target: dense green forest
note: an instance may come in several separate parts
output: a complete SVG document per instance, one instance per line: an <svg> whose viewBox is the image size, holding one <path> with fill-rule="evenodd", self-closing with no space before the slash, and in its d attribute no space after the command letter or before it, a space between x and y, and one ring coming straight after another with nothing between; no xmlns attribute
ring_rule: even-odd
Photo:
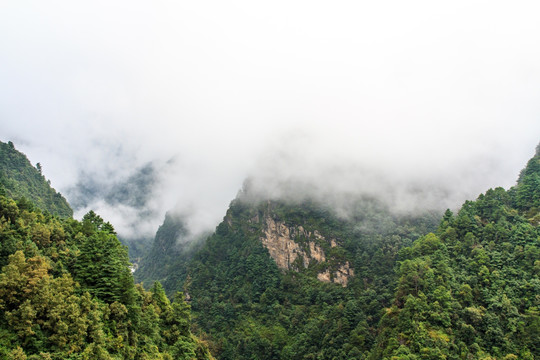
<svg viewBox="0 0 540 360"><path fill-rule="evenodd" d="M478 197L476 201L467 201L456 215L446 212L436 233L421 237L412 246L401 250L397 267L398 284L392 306L385 308L376 347L371 358L422 359L532 359L540 358L540 234L538 226L540 221L540 145L535 154L520 175L517 185L507 191L501 188L491 189Z"/></svg>
<svg viewBox="0 0 540 360"><path fill-rule="evenodd" d="M210 335L212 352L220 359L532 359L540 357L540 232L540 149L519 176L518 184L509 190L498 188L489 190L474 201L466 201L456 215L449 210L436 217L429 213L412 216L395 215L376 199L362 198L356 202L352 217L340 218L329 206L307 199L299 202L273 201L252 202L246 190L231 205L224 220L196 252L187 252L185 261L174 259L180 270L162 263L160 278L175 278L167 284L167 293L182 290L190 295L195 324ZM311 234L293 239L305 256L318 247L327 254L324 261L309 260L304 267L300 257L286 269L280 268L264 244L268 221L284 227L287 234ZM320 281L319 275L325 272L332 274L347 262L355 270L345 286L334 281ZM174 247L174 238L170 238L169 246ZM160 246L168 243L161 237Z"/></svg>
<svg viewBox="0 0 540 360"><path fill-rule="evenodd" d="M295 203L279 201L252 202L247 188L231 205L224 220L196 252L184 251L189 260L176 272L176 267L160 262L160 276L175 279L166 283L168 294L181 289L191 296L195 323L212 336L212 351L223 359L347 359L364 357L374 345L382 308L390 306L395 285L395 274L393 268L399 248L412 244L419 236L437 228L439 216L429 213L413 216L395 216L380 202L371 198L358 199L355 203L354 218L340 219L329 207L308 199ZM300 266L293 271L284 271L278 267L262 244L260 239L268 218L285 223L288 228L299 226L312 233L312 238L296 238L297 242L307 245L313 238L315 232L328 239L335 239L341 245L333 247L320 237L318 243L326 255L326 261L318 263L313 261L306 267ZM316 275L329 269L331 274L347 260L356 271L346 287L336 283L318 281ZM159 246L167 246L162 237L167 234L158 232ZM171 248L178 247L174 242L176 235L168 243ZM170 219L159 229L170 228Z"/></svg>
<svg viewBox="0 0 540 360"><path fill-rule="evenodd" d="M16 200L6 195L12 193L3 187L0 201L0 359L212 359L206 345L191 333L190 307L184 300L184 295L178 292L171 302L157 281L148 291L134 284L126 249L117 239L113 226L91 210L80 221L43 211L25 196ZM17 177L9 183L16 189L31 188L24 177ZM4 167L4 175L16 172L32 173L16 161L17 168ZM38 198L40 190L34 189L32 195ZM49 189L43 193L45 198L54 190ZM3 165L11 163L2 158Z"/></svg>
<svg viewBox="0 0 540 360"><path fill-rule="evenodd" d="M13 142L4 143L0 141L0 186L3 195L18 199L24 197L28 199L42 210L65 217L71 217L74 213L64 197L50 186L50 182L43 176L40 162L33 167L27 157L22 153L16 150Z"/></svg>
<svg viewBox="0 0 540 360"><path fill-rule="evenodd" d="M119 242L113 226L91 210L79 221L44 206L51 190L47 183L40 203L28 195L40 196L32 181L12 174L40 172L10 144L5 145L2 174L8 180L0 186L0 359L211 359L213 355L220 359L540 359L540 145L511 189L493 188L453 212L397 214L386 204L369 196L348 199L346 217L327 204L306 197L300 200L263 200L252 193L247 182L212 235L192 240L183 220L169 212L134 277L148 288L135 284L125 246Z"/></svg>

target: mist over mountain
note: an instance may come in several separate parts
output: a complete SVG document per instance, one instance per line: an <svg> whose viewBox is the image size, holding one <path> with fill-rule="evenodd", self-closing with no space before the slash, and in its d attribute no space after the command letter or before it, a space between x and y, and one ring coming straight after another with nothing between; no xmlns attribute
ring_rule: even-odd
<svg viewBox="0 0 540 360"><path fill-rule="evenodd" d="M375 2L302 0L262 2L205 0L188 2L105 1L5 1L0 4L0 138L0 148L0 264L0 351L0 358L180 358L223 359L340 359L539 359L540 150L531 158L540 134L540 2L530 0L517 2L462 0L449 2L384 0ZM132 282L136 277L150 292Z"/></svg>
<svg viewBox="0 0 540 360"><path fill-rule="evenodd" d="M324 193L327 188L344 188L344 192L366 190L389 196L398 208L418 203L436 203L441 197L446 206L453 207L492 186L513 186L516 175L536 144L540 128L537 100L540 95L538 3L529 0L512 7L502 2L460 1L442 5L424 1L371 3L281 2L263 5L241 0L229 5L212 0L187 4L98 1L86 4L57 2L29 7L20 2L3 3L0 22L2 56L0 62L0 132L3 141L13 141L34 162L40 161L46 175L71 203L86 204L111 218L120 234L138 233L152 236L170 208L190 214L186 225L196 232L214 228L246 178L255 177L261 183L292 180L307 183ZM112 200L111 191L119 184L129 183L149 163L155 167L151 185L141 192L150 193L152 214L140 226L131 219L139 213L125 196ZM85 188L98 188L99 197L91 195L92 205L81 198ZM410 197L418 188L433 188L433 193Z"/></svg>
<svg viewBox="0 0 540 360"><path fill-rule="evenodd" d="M167 293L182 290L190 302L196 324L208 335L210 350L218 359L418 359L487 359L535 359L538 355L538 283L540 246L538 228L540 221L540 154L538 145L535 154L520 173L517 183L507 190L501 187L491 188L453 211L433 210L424 197L434 193L435 187L404 188L388 187L393 181L371 181L360 182L357 191L345 193L343 184L332 192L326 179L302 183L302 176L274 182L276 174L259 184L260 179L248 179L213 234L187 246L185 242L187 231L179 216L168 215L156 234L151 255L144 259L135 277L148 283L161 281ZM397 191L408 191L410 211L398 207L403 198L395 196ZM446 199L451 193L439 193L432 198Z"/></svg>
<svg viewBox="0 0 540 360"><path fill-rule="evenodd" d="M186 214L169 212L134 277L152 287L148 293L141 285L134 286L126 249L116 238L113 225L91 210L79 222L53 210L60 205L71 211L63 198L44 180L39 163L35 168L13 143L1 143L2 187L0 194L1 238L0 304L9 310L2 312L2 330L6 335L0 353L5 358L24 358L28 356L81 356L91 358L179 357L233 359L375 359L408 358L533 359L538 357L538 312L540 195L540 144L512 187L489 189L454 212L447 210L442 217L424 205L407 212L396 207L395 197L360 191L343 195L343 186L332 193L291 179L256 188L252 179L247 180L213 234L196 239L185 224ZM138 177L117 185L108 200L113 204L119 200L141 208L136 192L153 177L151 167L140 169ZM433 189L414 188L417 194L429 194ZM173 303L165 296L175 294Z"/></svg>
<svg viewBox="0 0 540 360"><path fill-rule="evenodd" d="M153 220L159 213L154 204L155 190L159 185L158 170L154 164L149 163L133 171L127 178L107 179L96 177L92 174L83 172L78 178L78 182L68 189L67 193L71 203L77 213L85 213L94 208L99 212L118 221L120 225L119 231L127 238L134 238L155 231Z"/></svg>
<svg viewBox="0 0 540 360"><path fill-rule="evenodd" d="M278 141L257 154L246 151L252 159L240 165L226 161L220 164L193 161L179 155L155 160L141 164L126 151L106 159L107 153L99 154L101 166L110 168L105 172L98 169L93 173L91 165L74 177L75 183L67 185L65 192L78 217L92 208L112 220L120 236L127 238L143 237L150 240L168 210L183 214L183 220L191 233L196 235L213 229L219 222L229 203L246 182L251 188L250 194L260 199L300 199L308 197L326 203L343 216L347 216L350 200L364 196L375 197L387 204L390 210L397 213L428 210L441 211L447 208L456 209L465 199L472 199L484 189L502 184L507 188L515 183L515 177L507 175L520 169L513 169L516 159L530 156L530 150L523 155L518 151L522 144L513 144L516 151L508 150L509 145L486 147L481 151L456 154L440 147L414 157L416 149L411 147L396 148L394 157L379 152L375 160L368 158L376 149L365 149L366 153L348 152L332 144L319 144L319 135L304 136L290 145ZM510 151L502 155L502 160L495 160L502 150ZM435 152L440 156L435 159L429 159ZM246 160L246 153L238 158ZM117 169L114 164L122 164Z"/></svg>

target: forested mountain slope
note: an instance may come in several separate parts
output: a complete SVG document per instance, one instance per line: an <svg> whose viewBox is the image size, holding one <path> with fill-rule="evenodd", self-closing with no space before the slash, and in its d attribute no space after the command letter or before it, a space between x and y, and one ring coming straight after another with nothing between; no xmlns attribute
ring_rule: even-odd
<svg viewBox="0 0 540 360"><path fill-rule="evenodd" d="M42 210L65 217L70 217L74 214L66 200L61 194L56 192L50 185L41 172L41 166L37 163L37 168L33 167L26 155L16 150L12 142L4 143L0 141L0 190L3 195L17 199L24 197L28 199Z"/></svg>
<svg viewBox="0 0 540 360"><path fill-rule="evenodd" d="M183 290L190 296L196 324L213 338L213 351L222 359L252 359L355 358L368 352L375 340L381 307L389 306L395 285L394 267L396 254L402 246L409 245L419 236L437 227L438 217L432 214L409 216L394 215L383 203L371 198L358 198L350 218L340 218L330 207L307 198L298 202L255 200L246 188L231 205L224 220L197 251L187 253L191 260L179 268L171 263L160 262L161 276L175 277L175 282L168 282L167 292ZM162 253L174 249L178 234L169 218L161 228L156 238L156 246L164 246ZM168 229L173 237L167 242L163 240L164 229Z"/></svg>
<svg viewBox="0 0 540 360"><path fill-rule="evenodd" d="M306 198L301 201L255 200L247 188L232 203L223 221L197 252L189 255L168 291L182 290L190 296L196 324L211 336L213 352L222 359L539 359L540 339L540 251L538 226L540 222L540 156L539 149L521 173L517 185L508 191L501 188L491 189L474 201L467 201L455 215L449 209L442 218L427 214L405 216L393 214L387 206L373 198L358 198L348 217L338 216L330 206ZM175 272L175 265L165 271L170 274Z"/></svg>
<svg viewBox="0 0 540 360"><path fill-rule="evenodd" d="M205 344L190 332L190 306L185 303L183 294L178 294L171 303L161 286L158 282L148 291L134 284L126 249L117 239L113 226L91 211L80 221L42 211L26 198L16 200L0 194L0 359L13 360L38 359L212 359ZM21 187L28 187L20 177L16 183ZM39 197L37 190L33 195Z"/></svg>
<svg viewBox="0 0 540 360"><path fill-rule="evenodd" d="M187 273L187 266L193 255L203 244L202 239L208 235L200 235L203 238L193 239L186 228L184 221L181 216L167 213L163 223L159 228L150 249L141 261L138 268L134 274L136 281L151 286L155 281L159 281L163 286L169 296L174 295L175 292L182 289L182 285Z"/></svg>
<svg viewBox="0 0 540 360"><path fill-rule="evenodd" d="M467 201L456 215L447 211L437 232L420 238L413 245L400 251L397 275L399 279L397 289L391 306L385 308L376 347L370 358L380 359L540 359L540 232L538 228L540 217L540 146L520 176L517 185L507 191L501 188L491 189L474 201Z"/></svg>

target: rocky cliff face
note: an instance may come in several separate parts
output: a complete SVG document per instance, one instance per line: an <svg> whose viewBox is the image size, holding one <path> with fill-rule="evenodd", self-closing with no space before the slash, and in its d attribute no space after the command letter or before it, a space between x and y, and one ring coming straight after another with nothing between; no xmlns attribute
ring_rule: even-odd
<svg viewBox="0 0 540 360"><path fill-rule="evenodd" d="M273 258L280 269L298 271L302 268L307 268L311 265L324 263L332 259L328 259L322 245L326 244L329 248L338 246L337 239L327 239L316 230L312 231L308 231L301 226L288 226L282 222L274 219L270 216L266 216L264 220L265 224L262 237L260 239L264 247L268 249L270 256ZM320 281L327 282L334 282L346 287L350 277L354 275L354 271L350 266L349 261L339 264L337 270L333 271L327 269L319 273L317 277Z"/></svg>
<svg viewBox="0 0 540 360"><path fill-rule="evenodd" d="M350 266L349 262L347 260L345 263L340 265L336 271L332 272L329 270L322 272L317 275L318 280L325 282L331 282L338 283L345 287L348 283L350 277L354 276L354 270Z"/></svg>

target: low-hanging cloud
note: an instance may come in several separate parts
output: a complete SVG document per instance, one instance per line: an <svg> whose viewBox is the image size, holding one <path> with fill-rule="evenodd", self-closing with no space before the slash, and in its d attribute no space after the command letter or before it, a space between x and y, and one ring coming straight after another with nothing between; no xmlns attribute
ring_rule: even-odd
<svg viewBox="0 0 540 360"><path fill-rule="evenodd" d="M167 210L177 207L195 233L216 226L247 176L255 178L265 191L278 192L276 183L287 180L308 185L317 193L369 191L386 195L398 210L422 205L454 207L492 186L511 186L540 139L540 47L539 5L532 0L510 5L504 2L458 1L442 5L428 1L339 2L307 1L277 1L266 4L247 1L148 2L132 1L78 3L58 0L53 2L19 1L0 5L0 135L3 141L10 140L34 162L40 162L55 187L75 201L83 185L98 184L100 191L79 208L77 216L92 207L113 223L120 234L152 236ZM150 163L156 172L146 193L144 213L128 201L111 201L111 194ZM418 188L431 190L418 195Z"/></svg>

